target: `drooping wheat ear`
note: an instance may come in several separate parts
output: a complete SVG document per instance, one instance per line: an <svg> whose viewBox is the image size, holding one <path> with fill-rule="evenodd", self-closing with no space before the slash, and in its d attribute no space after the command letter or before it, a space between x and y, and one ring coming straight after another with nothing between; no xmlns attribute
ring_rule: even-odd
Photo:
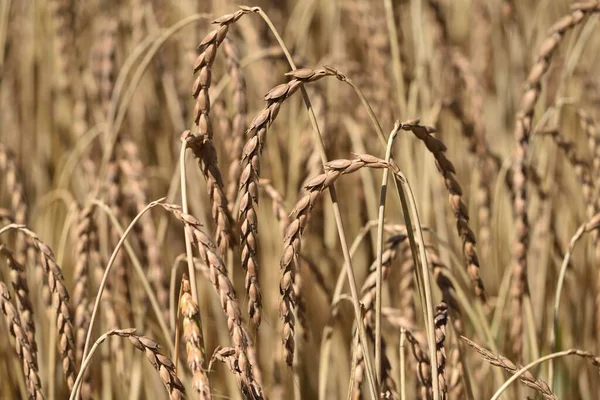
<svg viewBox="0 0 600 400"><path fill-rule="evenodd" d="M406 337L411 346L411 349L416 362L416 368L419 387L419 391L418 395L421 400L429 400L433 398L432 392L431 371L430 361L427 350L422 349L421 344L410 331L406 331Z"/></svg>
<svg viewBox="0 0 600 400"><path fill-rule="evenodd" d="M594 188L591 175L590 166L588 162L584 160L578 155L575 142L566 138L557 130L551 130L539 132L540 135L549 136L554 142L564 153L568 161L574 169L577 179L582 186L582 195L586 208L586 213L589 218L593 217L596 212L596 206L594 203Z"/></svg>
<svg viewBox="0 0 600 400"><path fill-rule="evenodd" d="M26 236L30 241L32 246L36 249L40 259L39 263L47 277L49 288L54 298L53 302L56 307L56 320L57 332L59 336L59 350L62 357L62 365L68 387L72 389L73 384L77 375L77 370L75 362L75 351L71 313L69 306L69 295L66 287L63 281L62 271L56 262L52 250L40 240L36 233L22 226L14 226L14 228Z"/></svg>
<svg viewBox="0 0 600 400"><path fill-rule="evenodd" d="M15 339L14 347L18 357L22 360L23 371L27 382L27 389L31 399L40 400L44 399L41 389L41 382L38 372L37 357L31 343L28 339L28 334L23 328L20 321L19 315L12 304L9 290L3 282L0 282L0 307L5 316L6 324L10 333Z"/></svg>
<svg viewBox="0 0 600 400"><path fill-rule="evenodd" d="M148 203L148 184L143 163L140 158L137 146L133 141L123 139L121 145L122 155L119 159L119 167L125 181L122 189L129 217L133 218L144 209ZM160 249L157 238L156 229L154 222L149 214L145 214L136 226L137 237L143 254L141 259L142 265L147 265L148 277L156 293L158 302L162 306L166 320L168 320L168 310L169 298L167 282L160 260Z"/></svg>
<svg viewBox="0 0 600 400"><path fill-rule="evenodd" d="M231 161L228 172L227 198L232 208L237 198L239 181L241 171L241 166L240 161L244 144L244 134L246 130L247 120L247 107L246 84L245 78L240 63L238 51L233 41L226 38L222 44L224 53L226 58L227 72L230 77L232 84L232 104L233 118L231 124L231 129L228 140L231 143L229 153L231 157Z"/></svg>
<svg viewBox="0 0 600 400"><path fill-rule="evenodd" d="M253 119L245 134L247 139L243 149L242 162L242 172L240 178L240 199L239 219L241 231L242 265L246 272L246 279L245 283L249 301L248 306L249 314L256 324L260 323L261 298L258 280L258 262L256 257L258 245L258 222L255 207L258 203L258 182L260 175L260 158L265 142L268 129L277 116L282 103L294 93L304 83L313 82L333 73L324 69L313 70L309 69L300 69L285 74L293 79L287 83L279 85L269 91L264 98L267 102L267 106Z"/></svg>
<svg viewBox="0 0 600 400"><path fill-rule="evenodd" d="M28 208L23 185L18 169L14 154L8 147L0 142L0 172L3 174L6 190L10 195L11 206L10 210L15 224L26 224L27 220L27 212ZM16 249L18 261L25 262L27 249L24 240L18 238L16 244Z"/></svg>
<svg viewBox="0 0 600 400"><path fill-rule="evenodd" d="M228 277L226 268L213 241L200 229L201 223L193 216L182 212L179 206L168 204L160 204L164 209L170 212L179 220L183 222L190 233L193 245L197 248L201 259L209 268L211 282L220 298L221 305L227 318L227 325L236 351L237 363L244 379L244 387L247 392L262 396L262 390L253 373L253 369L258 369L258 364L252 364L248 354L249 342L249 335L242 321L242 316L232 283Z"/></svg>
<svg viewBox="0 0 600 400"><path fill-rule="evenodd" d="M292 366L294 350L294 327L295 321L292 311L296 305L296 300L293 288L295 280L295 269L292 265L295 259L300 252L302 234L307 224L312 207L317 203L322 193L340 177L358 170L363 167L378 168L385 168L389 166L385 161L369 155L361 154L354 160L335 160L326 164L325 172L309 180L306 186L306 193L296 204L291 213L291 221L285 234L283 255L280 262L281 275L280 286L281 301L280 306L280 314L283 321L282 341L284 348L284 357L288 365Z"/></svg>
<svg viewBox="0 0 600 400"><path fill-rule="evenodd" d="M197 76L192 90L196 103L194 111L194 120L197 127L197 132L194 136L194 140L189 140L188 144L197 159L207 183L207 188L212 208L212 213L216 226L217 245L222 255L226 254L228 248L234 244L234 235L232 229L232 218L230 212L221 174L218 167L216 151L212 142L213 133L209 114L210 110L210 101L209 92L212 74L211 69L215 59L218 48L225 39L230 25L236 21L249 11L240 10L235 13L223 16L212 22L219 26L204 37L199 46L202 50L195 62L193 68L194 72Z"/></svg>
<svg viewBox="0 0 600 400"><path fill-rule="evenodd" d="M497 355L486 349L480 346L466 337L461 336L462 340L474 349L488 362L493 365L501 368L512 374L521 369L520 365L514 363L501 355ZM519 378L525 385L538 392L542 395L544 399L551 400L558 400L558 398L550 389L547 383L540 379L537 379L528 371L523 374Z"/></svg>
<svg viewBox="0 0 600 400"><path fill-rule="evenodd" d="M512 352L520 358L522 353L523 345L522 333L523 329L523 297L528 293L527 276L527 251L529 244L529 225L527 211L527 170L526 163L534 113L536 104L541 91L542 79L549 69L552 58L566 33L582 22L586 15L600 11L600 2L596 1L583 2L571 5L571 12L557 21L549 30L548 36L542 43L539 48L536 60L531 68L522 94L520 107L517 113L514 134L516 145L514 153L512 170L513 176L513 209L515 221L515 237L512 258L513 267L511 281L512 325L510 331L510 338L512 345Z"/></svg>
<svg viewBox="0 0 600 400"><path fill-rule="evenodd" d="M438 371L437 378L438 376L438 383L440 390L441 399L445 399L447 395L446 364L446 353L444 345L446 337L446 327L448 320L448 305L443 301L436 306L436 313L434 319L436 342L436 348Z"/></svg>
<svg viewBox="0 0 600 400"><path fill-rule="evenodd" d="M116 60L115 60L117 44L117 35L120 21L116 18L105 14L100 20L100 24L91 57L93 58L91 63L92 71L97 84L100 103L105 116L108 112L112 91L114 86L116 75Z"/></svg>
<svg viewBox="0 0 600 400"><path fill-rule="evenodd" d="M438 170L444 179L444 183L449 194L449 202L457 222L457 233L461 237L463 249L463 253L466 259L466 268L474 287L475 293L480 300L485 303L487 301L484 286L479 274L479 261L476 248L476 240L475 235L469 226L469 216L467 207L464 202L462 196L463 195L461 186L455 176L456 171L452 163L445 155L446 147L440 140L431 135L435 132L434 128L423 126L417 124L411 125L406 124L402 129L412 131L418 139L424 142L427 148L434 156Z"/></svg>
<svg viewBox="0 0 600 400"><path fill-rule="evenodd" d="M182 322L183 328L182 332L186 347L186 353L188 365L193 374L192 383L194 389L199 395L199 399L211 399L210 387L208 378L205 368L205 352L201 321L199 317L199 308L192 298L189 279L184 272L182 279L181 286L182 294L179 300L179 306L183 320Z"/></svg>

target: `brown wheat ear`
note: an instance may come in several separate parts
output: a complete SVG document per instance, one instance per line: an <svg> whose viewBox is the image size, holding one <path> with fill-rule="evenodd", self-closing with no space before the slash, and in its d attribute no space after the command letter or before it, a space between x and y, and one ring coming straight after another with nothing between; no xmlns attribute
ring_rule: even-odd
<svg viewBox="0 0 600 400"><path fill-rule="evenodd" d="M485 304L487 300L484 286L479 274L480 265L476 247L476 240L475 235L469 226L469 216L467 207L464 202L462 188L455 175L456 171L451 161L445 155L446 147L441 140L440 140L431 135L437 131L434 128L418 125L418 121L410 124L404 124L402 129L413 132L414 135L423 142L427 148L434 156L437 168L444 179L444 183L449 195L449 203L457 221L456 230L462 241L463 253L466 259L466 264L467 271L472 281L477 297Z"/></svg>

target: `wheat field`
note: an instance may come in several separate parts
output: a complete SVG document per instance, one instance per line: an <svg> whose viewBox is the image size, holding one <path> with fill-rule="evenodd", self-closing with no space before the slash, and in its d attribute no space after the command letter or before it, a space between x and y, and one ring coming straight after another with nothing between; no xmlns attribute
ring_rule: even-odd
<svg viewBox="0 0 600 400"><path fill-rule="evenodd" d="M0 387L0 399L370 399L599 399L600 391L600 134L595 121L600 121L600 1L533 0L259 0L249 5L231 1L163 0L0 0Z"/></svg>

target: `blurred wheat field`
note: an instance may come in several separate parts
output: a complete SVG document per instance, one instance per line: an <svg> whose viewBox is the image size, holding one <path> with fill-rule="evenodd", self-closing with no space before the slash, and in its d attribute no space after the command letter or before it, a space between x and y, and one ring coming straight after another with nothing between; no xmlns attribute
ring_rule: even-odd
<svg viewBox="0 0 600 400"><path fill-rule="evenodd" d="M600 399L600 133L595 121L600 120L600 1L418 0L259 0L245 6L232 1L96 0L0 0L0 310L0 399L435 399Z"/></svg>

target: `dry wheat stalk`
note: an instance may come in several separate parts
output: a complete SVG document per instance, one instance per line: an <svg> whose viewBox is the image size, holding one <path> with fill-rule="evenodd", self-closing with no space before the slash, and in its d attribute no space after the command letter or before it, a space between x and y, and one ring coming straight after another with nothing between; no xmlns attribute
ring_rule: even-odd
<svg viewBox="0 0 600 400"><path fill-rule="evenodd" d="M186 347L186 354L188 365L193 374L192 381L193 388L199 395L199 399L211 399L210 387L208 377L205 370L205 353L204 342L201 323L199 316L199 308L192 298L189 279L185 273L182 275L181 290L182 293L178 303L183 317L182 324L182 332Z"/></svg>
<svg viewBox="0 0 600 400"><path fill-rule="evenodd" d="M26 379L28 392L31 399L40 400L44 399L41 389L41 381L38 372L37 358L31 344L28 339L28 335L23 329L17 312L12 304L10 294L6 285L0 281L0 307L5 316L6 324L10 333L15 339L14 347L18 357L22 360L23 371Z"/></svg>
<svg viewBox="0 0 600 400"><path fill-rule="evenodd" d="M515 221L515 239L513 245L513 269L511 281L512 324L510 332L510 338L512 345L512 352L520 359L523 347L522 333L523 329L523 297L528 293L527 276L527 251L529 244L529 225L527 211L527 170L526 163L534 113L536 104L541 91L542 79L548 70L554 54L566 33L582 22L586 15L600 11L600 1L590 1L583 3L576 3L571 6L571 12L557 21L550 29L547 37L540 46L534 63L531 68L524 87L514 129L514 137L516 144L513 160L513 209Z"/></svg>
<svg viewBox="0 0 600 400"><path fill-rule="evenodd" d="M486 349L480 346L466 337L462 336L460 337L470 346L474 349L487 361L493 365L501 368L512 374L518 371L521 367L501 355L497 355ZM537 379L528 371L523 374L519 378L524 384L540 393L546 400L558 400L558 398L550 389L547 383L540 379Z"/></svg>
<svg viewBox="0 0 600 400"><path fill-rule="evenodd" d="M438 170L444 179L444 183L449 194L449 202L457 222L457 233L461 237L463 249L463 253L466 259L466 269L473 283L476 295L482 302L486 303L486 296L484 286L479 274L479 260L477 255L475 235L470 228L468 223L469 219L468 210L462 198L462 189L455 176L455 170L453 164L445 155L446 147L440 140L431 135L435 132L434 128L422 126L417 124L405 124L402 129L412 131L418 139L424 142L429 151L433 154Z"/></svg>
<svg viewBox="0 0 600 400"><path fill-rule="evenodd" d="M242 321L242 316L233 286L228 277L226 268L218 253L216 246L208 236L200 230L201 223L193 216L182 212L179 206L167 204L160 204L163 208L173 214L176 218L184 223L186 228L190 231L190 235L193 239L192 243L197 248L203 263L209 267L210 279L220 299L222 307L227 318L228 329L236 350L237 364L243 376L245 389L257 396L262 396L262 389L252 370L258 370L258 364L252 364L249 358L249 335Z"/></svg>
<svg viewBox="0 0 600 400"><path fill-rule="evenodd" d="M245 284L249 299L249 314L258 325L260 320L261 296L258 281L258 263L256 257L258 246L258 224L255 207L258 203L258 182L260 175L260 156L265 143L268 128L274 121L283 102L293 94L304 83L313 82L333 73L324 69L313 70L309 69L299 69L286 74L293 79L287 83L279 85L269 91L263 100L267 101L267 105L252 121L245 134L247 139L243 149L242 162L242 172L240 178L240 201L239 218L241 230L242 265L246 271L246 279Z"/></svg>

